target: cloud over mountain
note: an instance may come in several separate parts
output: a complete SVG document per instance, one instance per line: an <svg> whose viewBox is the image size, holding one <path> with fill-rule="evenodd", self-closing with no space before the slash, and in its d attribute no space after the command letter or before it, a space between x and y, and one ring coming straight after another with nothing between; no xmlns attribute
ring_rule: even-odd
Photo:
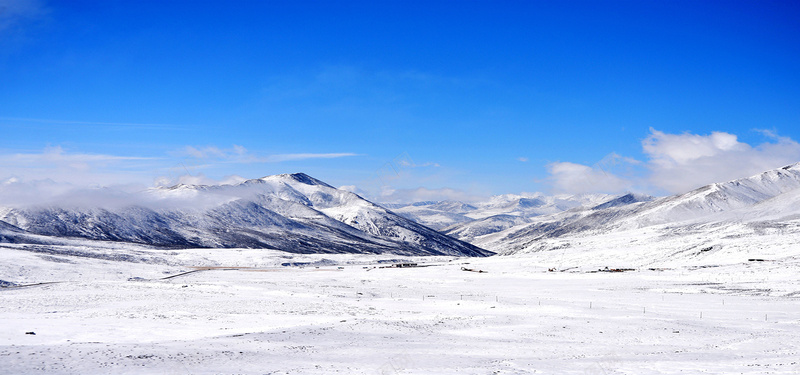
<svg viewBox="0 0 800 375"><path fill-rule="evenodd" d="M770 132L763 132L770 140L755 146L739 141L736 135L724 132L714 132L708 135L700 135L688 133L678 134L668 134L651 128L651 133L642 143L645 154L649 157L648 166L651 172L649 182L654 186L671 193L680 192L718 181L724 181L739 178L800 160L800 144L790 138L778 136Z"/></svg>
<svg viewBox="0 0 800 375"><path fill-rule="evenodd" d="M800 159L800 144L790 138L779 136L770 131L759 131L766 137L766 141L755 146L739 141L737 135L720 131L705 135L689 133L672 134L650 128L650 133L642 142L642 150L647 160L640 161L613 153L592 166L563 161L548 164L548 182L554 191L570 193L589 192L620 193L631 190L638 190L654 194L675 193L685 191L714 182L736 179L795 162Z"/></svg>

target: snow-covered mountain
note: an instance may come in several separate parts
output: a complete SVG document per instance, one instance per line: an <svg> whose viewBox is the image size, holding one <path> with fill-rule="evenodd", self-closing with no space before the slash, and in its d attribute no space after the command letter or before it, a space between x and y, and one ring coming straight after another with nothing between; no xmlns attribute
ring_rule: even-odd
<svg viewBox="0 0 800 375"><path fill-rule="evenodd" d="M302 173L271 176L245 181L236 185L183 185L151 189L136 197L137 202L113 207L62 204L39 206L0 208L0 241L15 242L22 236L47 241L45 235L55 239L66 237L108 241L118 241L177 248L200 247L232 247L277 249L297 253L384 253L426 255L486 256L492 253L449 237L415 222L399 216L352 193L338 189Z"/></svg>
<svg viewBox="0 0 800 375"><path fill-rule="evenodd" d="M304 174L279 175L250 180L234 185L179 185L167 188L154 188L136 197L137 204L105 206L73 205L66 204L0 208L0 242L57 243L67 238L126 242L166 247L237 247L278 249L298 253L386 253L424 255L467 255L516 254L579 248L588 251L613 246L617 249L646 249L652 256L740 246L759 248L758 241L774 241L777 235L800 239L800 167L799 163L746 178L705 186L686 193L657 199L636 194L608 195L548 196L540 194L506 195L494 197L490 201L468 204L453 201L425 202L407 205L378 206L348 191L340 190ZM423 224L440 228L441 233Z"/></svg>
<svg viewBox="0 0 800 375"><path fill-rule="evenodd" d="M456 224L474 220L466 214L476 211L476 207L462 202L454 201L427 201L425 202L417 202L410 204L382 204L382 206L387 207L397 214L414 221L434 229L440 230L446 227Z"/></svg>
<svg viewBox="0 0 800 375"><path fill-rule="evenodd" d="M593 206L607 201L614 197L606 194L580 194L570 195L564 194L551 196L540 193L534 193L532 194L524 193L522 194L507 194L490 197L489 201L477 205L480 209L470 216L475 219L482 219L497 215L512 215L524 217L532 217L557 213L578 207Z"/></svg>
<svg viewBox="0 0 800 375"><path fill-rule="evenodd" d="M534 218L528 223L517 225L501 231L471 238L472 243L505 254L540 251L588 242L622 233L628 235L619 237L620 243L625 242L625 238L657 244L667 238L679 238L687 244L695 242L699 246L722 233L729 237L746 237L781 227L784 234L800 234L800 162L746 178L708 185L683 194L647 201L637 201L636 197L624 197L587 209L575 209L556 214ZM460 233L447 232L457 237L468 238ZM644 232L651 235L642 237Z"/></svg>
<svg viewBox="0 0 800 375"><path fill-rule="evenodd" d="M490 222L497 224L511 220L518 223L527 222L527 218L556 213L577 207L597 205L612 198L612 196L601 194L560 195L548 196L541 193L524 193L522 194L508 194L493 196L489 200L470 204L456 201L439 201L419 202L408 204L389 204L384 206L391 209L398 214L432 228L443 231L450 231L459 226L486 219Z"/></svg>
<svg viewBox="0 0 800 375"><path fill-rule="evenodd" d="M549 197L541 196L552 203L545 205L552 214L540 214L541 211L527 212L513 211L509 214L498 214L454 225L443 229L442 232L459 239L469 242L482 241L478 238L528 224L533 223L552 221L552 217L574 217L575 214L589 209L598 210L613 207L618 207L640 202L651 201L653 197L638 194L628 193L617 197L599 194L588 194L573 196L561 196Z"/></svg>
<svg viewBox="0 0 800 375"><path fill-rule="evenodd" d="M507 214L499 214L484 218L478 219L448 227L443 229L442 232L464 241L471 242L482 236L503 231L510 228L530 223L534 220L530 217Z"/></svg>
<svg viewBox="0 0 800 375"><path fill-rule="evenodd" d="M618 207L641 202L646 202L654 200L655 198L651 196L647 195L632 193L628 193L617 197L593 207L593 210L599 210L614 207Z"/></svg>

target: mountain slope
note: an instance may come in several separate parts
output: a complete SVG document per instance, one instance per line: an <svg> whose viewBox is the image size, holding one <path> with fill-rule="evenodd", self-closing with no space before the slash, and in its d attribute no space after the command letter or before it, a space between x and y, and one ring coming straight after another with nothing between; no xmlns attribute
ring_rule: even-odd
<svg viewBox="0 0 800 375"><path fill-rule="evenodd" d="M400 204L381 205L388 208L393 212L401 216L421 224L437 230L441 230L449 226L460 223L474 220L465 214L478 210L473 206L462 202L452 201L430 201L426 202L418 202L406 205Z"/></svg>
<svg viewBox="0 0 800 375"><path fill-rule="evenodd" d="M649 196L630 194L615 197L601 194L595 194L548 196L537 194L538 198L521 198L515 195L507 195L494 197L490 202L479 205L485 207L490 207L486 212L497 212L499 207L512 208L508 214L497 214L461 223L445 228L442 232L459 239L476 244L488 241L487 236L514 228L520 228L527 224L544 222L546 227L550 227L552 221L563 221L565 217L575 218L577 212L589 213L587 209L599 210L611 207L621 207L630 204L652 200ZM521 210L520 207L525 207L529 210ZM541 212L553 212L545 215ZM533 227L539 229L538 225Z"/></svg>
<svg viewBox="0 0 800 375"><path fill-rule="evenodd" d="M135 204L118 205L114 208L62 205L0 209L0 219L15 228L39 235L128 242L175 248L200 247L235 247L275 249L299 253L388 253L418 255L486 256L492 253L442 234L394 214L352 193L340 190L304 174L287 174L249 180L236 185L179 185L168 188L155 188L141 194Z"/></svg>
<svg viewBox="0 0 800 375"><path fill-rule="evenodd" d="M708 185L683 194L666 197L647 202L638 202L622 206L598 207L588 210L579 210L538 218L531 223L511 228L504 231L473 240L474 244L507 253L513 253L540 248L540 242L552 239L598 236L616 232L634 231L657 226L663 231L675 233L695 233L696 227L706 229L727 227L732 223L747 221L742 219L761 217L792 217L800 212L798 193L800 189L800 163L741 179ZM766 225L754 223L753 218L749 226Z"/></svg>
<svg viewBox="0 0 800 375"><path fill-rule="evenodd" d="M503 231L513 227L523 225L531 222L533 220L526 217L507 214L501 214L475 220L468 222L459 224L445 228L442 232L448 235L471 243L479 237Z"/></svg>
<svg viewBox="0 0 800 375"><path fill-rule="evenodd" d="M635 203L644 202L648 202L656 199L651 196L631 193L628 193L598 205L592 208L594 210L600 210L609 208L614 207L618 207L628 205Z"/></svg>
<svg viewBox="0 0 800 375"><path fill-rule="evenodd" d="M455 201L438 201L418 202L410 204L383 204L397 214L429 227L448 233L470 232L475 233L492 229L496 231L508 228L509 218L518 224L536 216L553 214L578 207L593 206L607 201L611 196L603 194L588 194L548 196L540 193L525 193L521 194L508 194L493 196L489 200L471 204ZM460 239L468 240L472 236L466 236Z"/></svg>

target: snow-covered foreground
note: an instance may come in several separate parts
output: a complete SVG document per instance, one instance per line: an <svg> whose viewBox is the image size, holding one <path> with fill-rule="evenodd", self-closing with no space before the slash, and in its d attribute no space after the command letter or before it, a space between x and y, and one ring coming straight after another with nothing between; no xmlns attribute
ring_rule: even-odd
<svg viewBox="0 0 800 375"><path fill-rule="evenodd" d="M398 258L428 267L406 268L373 268L392 256L302 255L256 250L137 250L139 257L163 264L121 262L98 258L72 257L30 252L14 246L0 248L0 279L18 284L54 281L59 283L0 288L0 373L97 374L234 374L332 374L566 374L759 373L800 374L800 262L797 258L701 267L590 273L588 268L552 273L532 255L516 257L469 258ZM196 270L187 266L254 266L259 268L217 268ZM321 261L318 265L284 267L281 263ZM467 272L462 267L486 272Z"/></svg>

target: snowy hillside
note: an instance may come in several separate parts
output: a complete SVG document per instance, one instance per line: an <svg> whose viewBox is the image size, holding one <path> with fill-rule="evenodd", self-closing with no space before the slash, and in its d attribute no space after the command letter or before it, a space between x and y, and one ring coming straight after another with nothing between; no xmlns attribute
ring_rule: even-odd
<svg viewBox="0 0 800 375"><path fill-rule="evenodd" d="M462 202L452 201L428 201L426 202L416 202L408 205L398 204L383 204L383 206L388 208L399 215L434 229L439 230L455 224L472 221L473 219L466 214L476 211L476 207Z"/></svg>
<svg viewBox="0 0 800 375"><path fill-rule="evenodd" d="M569 207L550 215L496 214L471 221L475 240L502 252L502 256L471 258L426 255L475 249L306 175L277 175L225 186L178 186L148 191L135 206L51 206L1 209L0 229L0 321L0 367L8 373L127 373L131 374L178 373L428 374L651 373L797 373L800 281L800 186L797 165L748 178L701 188L686 194L659 199L630 195ZM463 215L481 209L447 201L437 209ZM239 243L251 248L183 248L187 246L225 246Z"/></svg>
<svg viewBox="0 0 800 375"><path fill-rule="evenodd" d="M492 254L474 246L451 238L381 208L352 193L336 189L305 174L286 174L245 181L236 185L180 185L149 190L136 197L136 203L110 207L67 204L0 208L0 234L6 242L19 242L19 236L31 234L56 238L69 237L108 241L118 241L177 248L200 247L233 247L277 249L297 253L392 253L414 255L440 255L483 256Z"/></svg>
<svg viewBox="0 0 800 375"><path fill-rule="evenodd" d="M432 228L450 233L461 226L467 226L473 222L488 219L492 224L484 227L497 227L510 218L519 223L526 222L528 218L556 213L578 207L593 206L607 201L614 197L603 194L589 194L548 196L540 193L524 193L522 194L507 194L494 196L486 201L469 204L456 201L440 201L418 202L406 205L398 204L390 204L385 206L400 215Z"/></svg>
<svg viewBox="0 0 800 375"><path fill-rule="evenodd" d="M799 236L798 219L800 208L800 162L747 178L709 185L684 194L666 197L648 202L639 202L623 205L598 206L592 209L578 210L537 218L530 223L515 226L500 232L473 238L473 243L504 253L536 252L556 248L574 247L579 243L592 243L595 248L604 247L611 243L629 248L635 243L637 247L648 246L653 249L659 248L664 252L698 246L702 247L716 239L739 238L741 243L756 244L759 240L751 238L779 231L784 235ZM776 241L771 236L767 241Z"/></svg>
<svg viewBox="0 0 800 375"><path fill-rule="evenodd" d="M489 201L478 204L479 210L469 216L475 219L480 219L492 216L506 214L525 217L531 217L556 213L579 207L592 206L605 202L615 197L605 194L594 194L556 195L550 196L539 193L530 194L524 193L522 194L506 194L492 197Z"/></svg>
<svg viewBox="0 0 800 375"><path fill-rule="evenodd" d="M535 198L516 195L505 195L493 197L490 201L480 205L483 209L475 213L476 219L453 225L442 229L442 232L467 242L473 242L480 237L495 233L526 224L533 223L552 216L590 208L595 209L614 206L621 206L639 202L652 200L652 197L630 193L618 197L601 194L566 195L548 196L537 193Z"/></svg>

